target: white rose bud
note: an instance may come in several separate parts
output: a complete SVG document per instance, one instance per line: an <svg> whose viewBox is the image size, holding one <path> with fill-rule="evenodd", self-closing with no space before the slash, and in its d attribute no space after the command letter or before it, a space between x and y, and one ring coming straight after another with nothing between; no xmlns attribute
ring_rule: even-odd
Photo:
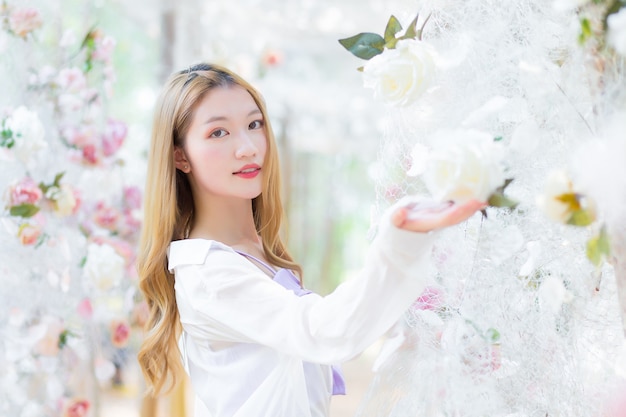
<svg viewBox="0 0 626 417"><path fill-rule="evenodd" d="M416 100L433 84L436 70L432 46L425 42L411 39L398 41L395 49L385 49L384 52L370 59L364 67L363 72L364 86L374 90L374 96L388 104L396 106L408 106Z"/></svg>
<svg viewBox="0 0 626 417"><path fill-rule="evenodd" d="M428 154L425 161L420 153L424 146L419 145L417 150L413 154L414 164L422 166L412 173L423 172L423 179L427 187L436 200L452 200L459 203L463 203L473 199L486 202L498 187L502 186L505 180L502 164L503 153L501 145L494 141L493 137L487 133L475 130L442 130L435 134L431 141L436 145Z"/></svg>

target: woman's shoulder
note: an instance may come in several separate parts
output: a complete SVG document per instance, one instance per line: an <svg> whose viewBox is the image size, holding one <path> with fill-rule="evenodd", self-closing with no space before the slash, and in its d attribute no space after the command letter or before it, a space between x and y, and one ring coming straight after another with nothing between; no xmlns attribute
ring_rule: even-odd
<svg viewBox="0 0 626 417"><path fill-rule="evenodd" d="M207 239L193 238L195 239L184 239L171 242L168 249L168 270L173 271L177 266L190 265L201 265L205 263L207 258L211 252L221 251L234 252L232 248L218 241Z"/></svg>

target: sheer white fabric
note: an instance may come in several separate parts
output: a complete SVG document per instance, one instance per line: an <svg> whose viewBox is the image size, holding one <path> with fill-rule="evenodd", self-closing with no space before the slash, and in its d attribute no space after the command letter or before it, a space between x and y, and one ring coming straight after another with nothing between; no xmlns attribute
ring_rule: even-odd
<svg viewBox="0 0 626 417"><path fill-rule="evenodd" d="M328 417L332 386L331 364L343 362L357 355L392 326L426 286L425 266L432 242L431 235L406 232L392 226L386 221L372 245L360 276L343 283L332 293L324 297L313 294L299 297L272 280L255 265L226 245L212 240L189 239L172 242L169 249L169 268L175 275L176 298L184 333L182 343L186 365L197 400L195 417Z"/></svg>

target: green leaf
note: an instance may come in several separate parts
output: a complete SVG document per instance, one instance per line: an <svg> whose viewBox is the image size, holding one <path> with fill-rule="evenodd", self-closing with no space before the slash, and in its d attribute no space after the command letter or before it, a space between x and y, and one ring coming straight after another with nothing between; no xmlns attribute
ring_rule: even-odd
<svg viewBox="0 0 626 417"><path fill-rule="evenodd" d="M27 218L34 216L40 209L36 206L32 204L26 203L10 207L10 216L17 216Z"/></svg>
<svg viewBox="0 0 626 417"><path fill-rule="evenodd" d="M411 39L415 39L418 37L417 30L416 25L417 27L417 23L419 16L419 12L409 25L406 30L404 35L397 39L400 39L398 40Z"/></svg>
<svg viewBox="0 0 626 417"><path fill-rule="evenodd" d="M496 207L506 207L512 209L514 209L519 203L516 201L503 194L502 192L496 191L489 197L488 202L489 206Z"/></svg>
<svg viewBox="0 0 626 417"><path fill-rule="evenodd" d="M397 45L398 39L394 38L392 38L392 39L385 43L384 47L388 49L395 49L396 45Z"/></svg>
<svg viewBox="0 0 626 417"><path fill-rule="evenodd" d="M581 30L579 34L578 40L580 44L583 44L591 37L592 33L591 23L589 19L587 18L583 18L580 20Z"/></svg>
<svg viewBox="0 0 626 417"><path fill-rule="evenodd" d="M499 332L495 329L493 328L489 328L485 333L485 338L492 343L498 343L500 340L501 336Z"/></svg>
<svg viewBox="0 0 626 417"><path fill-rule="evenodd" d="M600 266L604 258L610 256L610 247L609 238L604 225L600 230L599 234L591 238L587 243L586 254L589 260L596 266Z"/></svg>
<svg viewBox="0 0 626 417"><path fill-rule="evenodd" d="M384 38L377 34L371 33L361 33L351 37L339 40L339 43L350 52L354 55L362 59L368 60L377 55L383 52L385 43Z"/></svg>
<svg viewBox="0 0 626 417"><path fill-rule="evenodd" d="M395 36L398 32L402 30L402 26L398 20L395 16L391 15L389 20L385 29L384 38L385 42L389 43L392 40L396 40Z"/></svg>
<svg viewBox="0 0 626 417"><path fill-rule="evenodd" d="M8 129L4 129L0 131L0 146L11 148L14 144L13 134L11 130Z"/></svg>
<svg viewBox="0 0 626 417"><path fill-rule="evenodd" d="M357 68L357 71L362 72L364 71L364 66L361 66Z"/></svg>
<svg viewBox="0 0 626 417"><path fill-rule="evenodd" d="M52 184L53 186L60 187L60 181L63 177L65 173L64 171L57 174L56 175Z"/></svg>
<svg viewBox="0 0 626 417"><path fill-rule="evenodd" d="M417 39L421 40L422 38L423 30L426 24L430 18L431 16L431 14L429 14L425 20L421 27L417 32Z"/></svg>
<svg viewBox="0 0 626 417"><path fill-rule="evenodd" d="M587 226L595 221L595 217L594 213L589 210L583 209L573 211L570 217L567 222L567 224L577 226Z"/></svg>
<svg viewBox="0 0 626 417"><path fill-rule="evenodd" d="M495 137L494 138L494 142L497 142L502 141L503 137L504 136L497 136Z"/></svg>
<svg viewBox="0 0 626 417"><path fill-rule="evenodd" d="M74 337L77 335L68 330L67 329L63 331L59 334L58 346L60 350L61 349L66 346L68 341L69 337Z"/></svg>

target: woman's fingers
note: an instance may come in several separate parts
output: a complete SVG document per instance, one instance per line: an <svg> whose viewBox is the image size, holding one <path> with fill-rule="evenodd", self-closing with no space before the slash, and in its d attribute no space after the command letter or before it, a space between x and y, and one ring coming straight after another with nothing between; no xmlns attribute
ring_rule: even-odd
<svg viewBox="0 0 626 417"><path fill-rule="evenodd" d="M483 202L472 200L468 202L460 205L445 203L427 206L420 208L419 204L412 207L399 207L392 215L391 220L394 225L405 230L417 232L426 232L454 225L462 222L474 215L476 211L483 209L487 205Z"/></svg>

